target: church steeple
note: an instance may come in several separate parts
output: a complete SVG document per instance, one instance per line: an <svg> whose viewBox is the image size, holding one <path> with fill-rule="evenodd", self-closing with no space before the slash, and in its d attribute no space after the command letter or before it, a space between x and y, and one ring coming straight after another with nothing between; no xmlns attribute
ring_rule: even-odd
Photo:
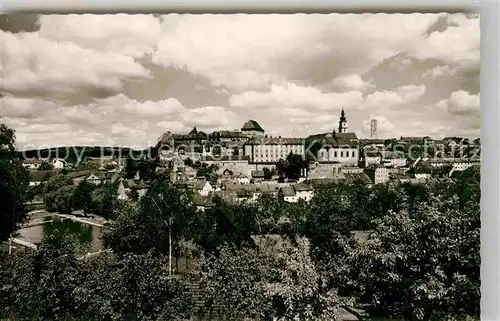
<svg viewBox="0 0 500 321"><path fill-rule="evenodd" d="M342 108L341 112L341 116L339 122L339 127L338 129L339 133L343 133L347 132L347 120L345 116L345 112L343 108Z"/></svg>

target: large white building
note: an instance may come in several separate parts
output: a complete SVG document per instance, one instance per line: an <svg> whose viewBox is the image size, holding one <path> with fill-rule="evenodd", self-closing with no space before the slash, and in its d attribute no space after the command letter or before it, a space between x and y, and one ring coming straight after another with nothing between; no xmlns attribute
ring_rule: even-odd
<svg viewBox="0 0 500 321"><path fill-rule="evenodd" d="M286 159L289 154L291 153L303 156L305 151L304 139L299 138L263 137L265 138L255 138L246 142L244 146L244 155L250 157L252 163L275 163L282 159Z"/></svg>

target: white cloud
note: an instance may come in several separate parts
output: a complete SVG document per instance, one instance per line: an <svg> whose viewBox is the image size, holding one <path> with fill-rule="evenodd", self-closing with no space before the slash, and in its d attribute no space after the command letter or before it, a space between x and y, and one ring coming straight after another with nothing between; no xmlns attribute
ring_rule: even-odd
<svg viewBox="0 0 500 321"><path fill-rule="evenodd" d="M454 24L443 31L436 31L430 34L428 38L418 44L410 53L414 56L420 59L437 59L448 64L464 66L478 65L480 58L480 33L479 18L473 19L467 19L462 15L450 16L450 21Z"/></svg>
<svg viewBox="0 0 500 321"><path fill-rule="evenodd" d="M16 34L0 31L0 48L2 48L2 55L0 55L0 72L2 76L2 89L17 92L51 92L56 93L60 92L75 93L81 88L88 88L103 89L113 92L119 92L123 86L123 80L129 77L149 77L148 71L130 57L108 52L104 53L97 52L91 49L84 49L74 44L68 43L60 43L40 37L37 33L24 33Z"/></svg>
<svg viewBox="0 0 500 321"><path fill-rule="evenodd" d="M410 50L416 42L421 41L427 28L436 21L439 15L431 14L351 14L307 15L303 14L283 15L254 15L239 14L235 15L167 15L163 17L164 33L152 60L160 64L185 69L193 73L207 77L214 85L223 85L239 91L262 88L270 83L278 83L290 81L298 74L308 74L307 78L314 78L313 69L319 63L324 63L326 69L332 68L339 72L348 72L365 71L382 61L402 51ZM389 37L387 31L392 30Z"/></svg>
<svg viewBox="0 0 500 321"><path fill-rule="evenodd" d="M374 89L376 87L372 81L364 81L359 74L349 74L351 75L342 76L333 80L333 84L341 89L346 90L354 90L363 92Z"/></svg>
<svg viewBox="0 0 500 321"><path fill-rule="evenodd" d="M340 108L346 109L350 130L362 133L366 128L367 114L378 118L380 131L392 136L416 134L420 132L451 135L476 132L479 127L479 97L471 94L477 92L479 61L479 19L463 14L424 14L240 15L168 15L158 18L152 15L62 15L40 16L40 31L14 34L0 30L0 61L1 93L6 95L0 106L0 114L17 130L19 142L49 142L55 144L141 144L145 146L165 131L187 132L194 126L205 131L221 128L238 128L249 118L258 120L266 131L275 135L303 136L337 127Z"/></svg>
<svg viewBox="0 0 500 321"><path fill-rule="evenodd" d="M479 114L480 110L480 99L479 95L473 95L465 91L460 90L452 93L448 99L442 100L437 103L436 106L438 109L445 110L450 114L454 115L475 116Z"/></svg>
<svg viewBox="0 0 500 321"><path fill-rule="evenodd" d="M87 14L79 15L72 14L68 15L41 15L39 22L40 26L39 35L48 39L59 42L70 42L84 48L136 57L142 57L146 54L151 54L154 50L162 32L160 20L152 15L136 14L132 15L122 14L113 14L99 15Z"/></svg>
<svg viewBox="0 0 500 321"><path fill-rule="evenodd" d="M82 144L89 141L89 137L93 137L93 145L105 145L122 144L146 147L155 144L158 137L164 132L168 130L175 132L187 132L194 126L198 126L202 130L209 130L232 123L236 125L241 125L237 115L219 106L210 106L188 109L174 97L163 100L141 102L128 98L122 94L90 104L74 106L59 106L49 102L44 111L38 100L6 97L2 98L2 106L8 107L2 110L2 120L16 129L19 145L39 145L49 141L56 145L68 145ZM40 111L29 121L19 120L17 109L20 105L23 111L36 110ZM39 133L52 133L47 136Z"/></svg>
<svg viewBox="0 0 500 321"><path fill-rule="evenodd" d="M452 67L449 65L440 65L435 67L424 72L422 76L424 78L434 78L446 76L454 76L458 70L458 68L456 67Z"/></svg>
<svg viewBox="0 0 500 321"><path fill-rule="evenodd" d="M314 87L307 87L299 86L289 82L286 86L272 85L270 92L260 92L252 91L234 95L229 98L229 105L234 107L245 108L265 108L269 107L276 108L297 108L317 110L324 110L343 107L355 107L362 102L362 93L358 91L354 91L330 93L325 93Z"/></svg>

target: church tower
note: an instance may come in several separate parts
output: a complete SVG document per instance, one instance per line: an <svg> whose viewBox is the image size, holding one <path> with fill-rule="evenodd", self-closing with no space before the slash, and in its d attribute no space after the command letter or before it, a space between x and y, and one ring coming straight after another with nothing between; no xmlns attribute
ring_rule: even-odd
<svg viewBox="0 0 500 321"><path fill-rule="evenodd" d="M339 122L338 132L341 133L346 133L348 128L347 125L347 121L345 116L345 112L342 108L341 115Z"/></svg>

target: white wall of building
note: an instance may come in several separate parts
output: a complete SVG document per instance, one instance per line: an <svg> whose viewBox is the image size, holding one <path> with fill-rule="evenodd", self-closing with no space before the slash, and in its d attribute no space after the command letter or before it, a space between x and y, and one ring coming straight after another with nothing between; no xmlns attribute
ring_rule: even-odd
<svg viewBox="0 0 500 321"><path fill-rule="evenodd" d="M318 151L318 161L337 162L347 164L357 164L359 160L359 148L332 148L328 149L324 148Z"/></svg>
<svg viewBox="0 0 500 321"><path fill-rule="evenodd" d="M270 162L270 163L279 161L281 159L286 159L289 154L291 153L299 155L304 155L304 144L291 145L293 144L260 144L258 145L245 145L245 155L251 156L251 160L254 162L258 162L263 163Z"/></svg>

